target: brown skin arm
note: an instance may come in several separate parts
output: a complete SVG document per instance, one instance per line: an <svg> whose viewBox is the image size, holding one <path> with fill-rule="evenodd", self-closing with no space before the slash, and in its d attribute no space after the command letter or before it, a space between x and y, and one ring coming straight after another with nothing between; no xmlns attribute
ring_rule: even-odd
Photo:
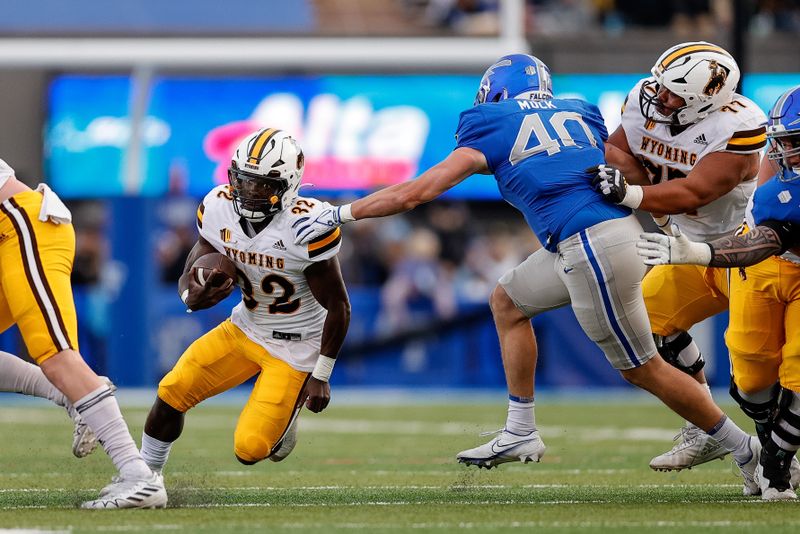
<svg viewBox="0 0 800 534"><path fill-rule="evenodd" d="M194 275L192 266L198 258L206 254L217 252L210 243L198 235L198 239L187 257L183 273L178 282L179 295L183 295L184 291L188 290L188 296L185 302L188 309L195 311L212 307L227 297L234 290L234 280L228 280L220 286L216 286L210 282L220 276L225 276L222 272L216 269L212 269L212 274L206 279L206 283L201 286Z"/></svg>
<svg viewBox="0 0 800 534"><path fill-rule="evenodd" d="M740 183L757 175L760 154L737 154L722 152L714 152L702 158L685 178L672 180L643 188L643 199L639 209L662 214L674 214L690 212L706 205L729 192Z"/></svg>
<svg viewBox="0 0 800 534"><path fill-rule="evenodd" d="M351 206L353 218L360 219L388 216L408 211L439 196L473 174L490 174L485 157L481 152L470 148L460 147L451 152L445 159L420 175L417 179L401 183L381 190L353 202Z"/></svg>
<svg viewBox="0 0 800 534"><path fill-rule="evenodd" d="M783 243L775 230L766 226L758 226L745 234L720 238L710 243L714 254L709 264L712 267L745 267L753 265L781 252Z"/></svg>
<svg viewBox="0 0 800 534"><path fill-rule="evenodd" d="M307 282L314 297L328 312L323 328L320 353L330 358L336 358L344 341L349 325L351 312L349 300L337 257L312 264L304 272ZM307 408L314 413L320 412L326 408L330 401L330 387L328 382L323 382L311 376L308 381L301 398L305 398Z"/></svg>
<svg viewBox="0 0 800 534"><path fill-rule="evenodd" d="M622 171L628 183L642 186L651 184L648 173L640 162L632 153L622 126L619 126L609 137L605 145L605 158L608 164Z"/></svg>

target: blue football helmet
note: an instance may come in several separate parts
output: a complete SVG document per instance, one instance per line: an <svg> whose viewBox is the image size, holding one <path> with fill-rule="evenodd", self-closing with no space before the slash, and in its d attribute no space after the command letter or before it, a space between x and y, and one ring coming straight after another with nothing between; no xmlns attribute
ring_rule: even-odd
<svg viewBox="0 0 800 534"><path fill-rule="evenodd" d="M767 135L770 145L768 156L770 160L776 160L782 168L780 179L793 180L800 178L800 86L796 86L784 93L777 101L769 113L767 124Z"/></svg>
<svg viewBox="0 0 800 534"><path fill-rule="evenodd" d="M490 102L495 102L520 96L531 99L549 99L553 97L552 88L552 81L549 69L546 64L534 56L523 54L511 54L502 57L486 70L481 80L479 90L474 101L474 105Z"/></svg>

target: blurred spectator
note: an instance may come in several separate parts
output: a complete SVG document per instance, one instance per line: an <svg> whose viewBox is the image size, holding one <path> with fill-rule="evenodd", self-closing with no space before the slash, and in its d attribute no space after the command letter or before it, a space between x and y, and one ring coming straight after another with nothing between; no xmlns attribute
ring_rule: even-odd
<svg viewBox="0 0 800 534"><path fill-rule="evenodd" d="M197 232L195 224L198 201L187 197L175 197L167 199L160 207L159 212L160 218L165 227L158 239L156 245L156 253L157 261L160 267L160 280L166 284L176 284L183 271L186 259L197 239Z"/></svg>
<svg viewBox="0 0 800 534"><path fill-rule="evenodd" d="M108 245L104 229L106 222L105 208L101 203L94 201L71 203L71 209L73 216L73 224L76 236L76 248L71 281L75 285L94 285L100 281L102 269L108 258Z"/></svg>
<svg viewBox="0 0 800 534"><path fill-rule="evenodd" d="M457 33L467 35L497 35L499 31L499 21L498 16L499 0L430 0L424 11L423 20L430 26L449 29Z"/></svg>
<svg viewBox="0 0 800 534"><path fill-rule="evenodd" d="M395 267L390 277L382 289L382 309L379 321L379 329L384 334L390 334L427 324L436 319L447 319L453 317L457 310L452 284L452 273L439 262L440 244L438 236L429 229L419 228L413 231L405 243L404 256Z"/></svg>

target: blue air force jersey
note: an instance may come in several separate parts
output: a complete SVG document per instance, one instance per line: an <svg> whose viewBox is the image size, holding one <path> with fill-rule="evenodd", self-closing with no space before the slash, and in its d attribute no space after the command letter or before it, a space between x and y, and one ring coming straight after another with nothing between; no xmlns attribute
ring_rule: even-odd
<svg viewBox="0 0 800 534"><path fill-rule="evenodd" d="M582 100L572 99L531 100L510 99L495 103L484 103L462 112L456 135L457 147L469 147L483 153L496 180L502 197L520 211L545 248L554 252L560 241L599 222L627 216L632 210L609 203L591 184L592 176L585 169L604 163L604 144L608 136L602 117L597 107Z"/></svg>
<svg viewBox="0 0 800 534"><path fill-rule="evenodd" d="M752 227L765 224L773 228L779 233L785 249L798 247L800 243L800 176L794 175L791 181L780 180L779 175L775 175L771 179L760 186L754 192L747 215L747 224ZM800 264L800 257L787 251L782 257Z"/></svg>

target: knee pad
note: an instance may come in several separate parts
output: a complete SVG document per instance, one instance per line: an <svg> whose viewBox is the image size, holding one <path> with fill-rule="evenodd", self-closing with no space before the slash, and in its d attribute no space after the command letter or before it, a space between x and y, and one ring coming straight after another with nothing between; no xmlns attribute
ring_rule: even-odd
<svg viewBox="0 0 800 534"><path fill-rule="evenodd" d="M262 436L252 435L239 436L235 436L234 452L238 460L245 465L251 465L261 461L268 457L271 451L271 446Z"/></svg>
<svg viewBox="0 0 800 534"><path fill-rule="evenodd" d="M774 428L774 421L777 415L779 408L779 404L780 390L777 384L768 392L769 398L762 402L756 402L746 399L735 383L733 377L731 377L730 388L730 396L739 404L741 411L754 420L756 433L759 440L763 445L769 442L771 433Z"/></svg>
<svg viewBox="0 0 800 534"><path fill-rule="evenodd" d="M800 394L786 388L782 388L780 392L780 398L777 411L776 422L771 429L774 435L778 438L777 443L781 449L794 451L800 448Z"/></svg>
<svg viewBox="0 0 800 534"><path fill-rule="evenodd" d="M668 342L668 336L653 335L658 352L667 363L688 374L694 375L704 368L705 362L696 344L694 344L692 337L686 332L681 332Z"/></svg>
<svg viewBox="0 0 800 534"><path fill-rule="evenodd" d="M779 399L782 393L778 387L773 387L768 400L761 402L755 402L745 398L746 394L740 391L732 376L731 378L729 394L739 405L742 411L749 417L755 421L760 422L767 422L772 420L777 412Z"/></svg>

